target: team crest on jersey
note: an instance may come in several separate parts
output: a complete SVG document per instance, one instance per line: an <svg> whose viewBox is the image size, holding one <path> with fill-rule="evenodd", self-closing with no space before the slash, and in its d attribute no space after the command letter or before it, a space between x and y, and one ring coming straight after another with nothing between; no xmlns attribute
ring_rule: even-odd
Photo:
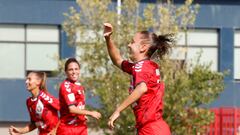
<svg viewBox="0 0 240 135"><path fill-rule="evenodd" d="M134 68L136 72L140 72L142 69L142 67L144 63L144 61L140 61L142 62L138 62L134 67Z"/></svg>

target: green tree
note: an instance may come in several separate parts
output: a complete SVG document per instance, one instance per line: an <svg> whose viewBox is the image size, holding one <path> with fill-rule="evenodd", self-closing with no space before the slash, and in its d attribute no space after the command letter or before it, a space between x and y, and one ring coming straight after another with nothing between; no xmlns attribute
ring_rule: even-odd
<svg viewBox="0 0 240 135"><path fill-rule="evenodd" d="M177 35L180 30L187 31L188 27L194 24L199 5L192 5L192 0L186 0L184 4L177 6L169 0L164 1L160 1L154 4L145 4L140 9L140 3L136 0L123 0L121 7L116 7L111 0L93 0L89 1L83 0L77 0L77 4L79 5L80 11L71 7L68 13L64 14L66 18L62 25L68 36L69 44L76 46L82 54L78 56L82 65L84 85L94 93L99 96L101 105L100 111L103 115L102 120L97 123L91 122L95 127L99 127L107 134L112 134L125 135L134 134L134 116L130 108L122 112L120 117L117 121L114 131L109 132L107 125L107 120L118 104L122 102L128 95L129 77L117 68L113 66L108 55L104 39L102 34L104 22L109 22L113 24L114 30L113 36L124 57L127 58L127 45L136 31L152 29L156 34L163 34L172 33ZM200 105L207 104L214 100L223 89L223 74L209 70L209 65L204 65L198 64L190 69L185 63L181 63L170 59L166 56L163 61L156 60L161 65L162 79L165 83L165 97L164 118L170 126L173 134L181 135L201 133L204 126L209 124L214 118L212 113L207 109L200 107ZM120 8L122 13L120 15L115 11Z"/></svg>

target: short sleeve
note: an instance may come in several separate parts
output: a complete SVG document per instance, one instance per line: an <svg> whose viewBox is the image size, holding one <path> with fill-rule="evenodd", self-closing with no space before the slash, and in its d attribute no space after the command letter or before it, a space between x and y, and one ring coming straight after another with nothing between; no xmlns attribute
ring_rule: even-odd
<svg viewBox="0 0 240 135"><path fill-rule="evenodd" d="M156 64L149 61L140 61L142 62L138 62L134 67L134 72L133 76L134 86L135 87L142 82L145 82L147 86L156 85L156 83L159 83L160 76L158 75L157 71L159 72L158 68Z"/></svg>
<svg viewBox="0 0 240 135"><path fill-rule="evenodd" d="M121 69L125 72L129 74L133 74L132 73L133 68L132 68L134 64L129 62L130 61L124 60L121 65Z"/></svg>
<svg viewBox="0 0 240 135"><path fill-rule="evenodd" d="M52 96L53 97L51 97L53 101L50 105L51 106L57 110L60 110L60 104L58 99Z"/></svg>
<svg viewBox="0 0 240 135"><path fill-rule="evenodd" d="M72 87L70 83L70 82L65 81L60 87L60 93L63 99L66 103L68 106L73 105L75 105L77 103L76 100L74 93L73 94L72 90L73 92Z"/></svg>
<svg viewBox="0 0 240 135"><path fill-rule="evenodd" d="M135 78L134 76L135 80L135 87L139 84L143 82L147 84L148 84L149 80L151 76L149 72L144 71L140 71L135 73Z"/></svg>

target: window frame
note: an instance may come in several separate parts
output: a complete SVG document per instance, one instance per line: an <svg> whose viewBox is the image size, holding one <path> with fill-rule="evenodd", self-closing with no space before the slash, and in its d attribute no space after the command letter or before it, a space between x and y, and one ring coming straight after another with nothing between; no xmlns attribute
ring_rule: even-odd
<svg viewBox="0 0 240 135"><path fill-rule="evenodd" d="M178 36L185 36L181 38L181 37L177 40L181 41L179 45L177 41L176 44L173 48L174 49L180 49L185 50L179 55L173 56L173 58L169 57L172 59L188 61L194 60L197 55L197 54L193 57L188 57L189 55L188 51L191 49L197 48L200 49L205 49L209 48L216 49L216 67L212 67L213 65L210 68L215 71L218 71L219 69L219 29L207 28L196 28L192 29L190 28L185 31L180 31ZM209 32L214 32L215 35L216 33L216 44L214 45L195 45L190 44L189 41L190 40L188 36L190 32L201 32L202 30L202 34L204 31ZM178 57L179 56L182 58L178 59ZM209 62L207 61L202 61L203 62ZM201 59L200 62L201 63ZM215 69L212 69L213 68Z"/></svg>
<svg viewBox="0 0 240 135"><path fill-rule="evenodd" d="M237 71L237 67L236 63L237 61L235 56L236 56L237 49L238 50L240 55L240 39L238 38L237 37L237 33L239 38L240 36L240 27L239 29L235 29L234 34L234 48L233 46L234 50L233 49L234 54L233 58L234 60L233 59L234 64L232 65L234 65L233 69L234 67L233 71L234 69L233 73L233 77L235 81L239 81L240 83L240 75L236 75L238 74L236 73ZM239 66L238 68L240 68ZM239 78L237 77L239 76ZM239 40L236 40L237 39ZM239 59L240 61L240 58ZM239 70L240 72L240 69Z"/></svg>
<svg viewBox="0 0 240 135"><path fill-rule="evenodd" d="M52 44L57 45L57 53L58 61L60 58L61 34L61 27L59 25L45 24L0 24L0 26L5 27L3 26L14 27L22 27L24 32L23 35L24 33L23 37L24 37L23 41L17 40L13 41L9 40L0 40L0 43L7 44L15 43L16 44L23 44L24 46L24 53L23 51L24 57L23 55L24 59L23 67L24 71L22 71L24 76L20 77L21 75L13 77L12 76L8 77L0 77L0 79L14 79L18 78L20 79L24 78L27 74L29 72L35 70L28 70L27 67L27 45L30 44L36 44L47 45ZM53 27L57 28L58 39L57 40L59 41L27 41L27 27L30 27L28 26L39 27ZM41 70L42 71L46 72L48 77L54 77L55 75L54 70ZM59 68L58 66L57 64L57 68ZM39 71L41 71L40 70L36 70ZM58 65L58 62L57 63Z"/></svg>

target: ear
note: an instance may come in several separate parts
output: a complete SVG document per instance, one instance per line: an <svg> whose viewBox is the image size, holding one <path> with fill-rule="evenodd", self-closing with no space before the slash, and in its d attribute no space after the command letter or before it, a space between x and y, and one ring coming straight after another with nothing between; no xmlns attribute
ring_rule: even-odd
<svg viewBox="0 0 240 135"><path fill-rule="evenodd" d="M41 79L36 79L36 83L38 87L39 86L41 85Z"/></svg>
<svg viewBox="0 0 240 135"><path fill-rule="evenodd" d="M146 52L148 50L149 46L148 44L141 44L140 48L140 52Z"/></svg>

